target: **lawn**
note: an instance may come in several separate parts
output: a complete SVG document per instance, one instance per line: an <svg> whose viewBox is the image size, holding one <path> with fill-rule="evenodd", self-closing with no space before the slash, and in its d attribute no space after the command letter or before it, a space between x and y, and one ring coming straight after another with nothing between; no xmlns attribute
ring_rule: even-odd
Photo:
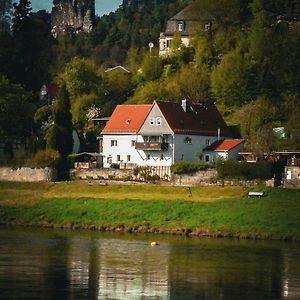
<svg viewBox="0 0 300 300"><path fill-rule="evenodd" d="M107 186L76 181L74 182L52 183L0 183L0 222L5 223L40 225L46 224L67 227L81 227L138 230L161 232L191 232L198 235L209 234L242 237L283 238L300 239L300 191L274 188L262 188L266 195L265 197L258 199L247 197L247 189L239 187L168 187L155 185Z"/></svg>

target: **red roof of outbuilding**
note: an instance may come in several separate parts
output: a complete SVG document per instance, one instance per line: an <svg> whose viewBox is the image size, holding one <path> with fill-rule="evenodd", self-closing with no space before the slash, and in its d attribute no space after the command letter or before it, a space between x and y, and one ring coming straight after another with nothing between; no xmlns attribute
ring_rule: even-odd
<svg viewBox="0 0 300 300"><path fill-rule="evenodd" d="M102 132L105 133L134 133L138 132L150 110L153 105L118 105L115 109L113 113Z"/></svg>
<svg viewBox="0 0 300 300"><path fill-rule="evenodd" d="M229 151L239 145L245 141L241 139L237 139L231 140L233 139L228 139L226 140L221 140L216 142L209 146L204 149L204 151Z"/></svg>

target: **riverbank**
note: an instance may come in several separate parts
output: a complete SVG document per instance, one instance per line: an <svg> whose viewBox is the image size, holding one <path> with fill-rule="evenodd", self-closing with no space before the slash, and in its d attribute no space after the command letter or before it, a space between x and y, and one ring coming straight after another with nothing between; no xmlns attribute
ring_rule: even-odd
<svg viewBox="0 0 300 300"><path fill-rule="evenodd" d="M279 239L300 240L300 191L274 188L258 188L265 192L266 196L259 199L247 197L248 189L239 187L166 187L153 185L127 186L104 186L96 182L92 183L77 181L73 182L53 183L0 183L0 224L6 224L68 228L75 229L79 228L95 230L127 232L143 232L190 235L195 236L206 236L271 239Z"/></svg>

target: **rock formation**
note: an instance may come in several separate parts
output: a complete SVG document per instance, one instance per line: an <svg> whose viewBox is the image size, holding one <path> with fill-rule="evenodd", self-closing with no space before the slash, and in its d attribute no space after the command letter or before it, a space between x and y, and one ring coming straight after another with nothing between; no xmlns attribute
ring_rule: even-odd
<svg viewBox="0 0 300 300"><path fill-rule="evenodd" d="M54 37L68 33L74 33L85 32L89 33L92 29L92 27L95 17L95 0L53 0L53 6L51 15L52 21L52 33Z"/></svg>

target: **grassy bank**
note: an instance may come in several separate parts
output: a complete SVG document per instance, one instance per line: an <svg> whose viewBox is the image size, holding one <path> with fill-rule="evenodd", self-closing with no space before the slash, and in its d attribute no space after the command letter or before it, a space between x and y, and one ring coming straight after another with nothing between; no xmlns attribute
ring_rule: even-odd
<svg viewBox="0 0 300 300"><path fill-rule="evenodd" d="M228 236L262 238L287 238L300 240L300 190L265 189L266 197L259 199L248 199L247 194L248 190L237 187L195 187L191 188L183 187L137 186L101 186L95 183L90 185L85 182L71 182L67 183L0 183L0 223L5 224L17 224L66 227L71 228L84 228L104 230L133 231L171 233L198 235Z"/></svg>

